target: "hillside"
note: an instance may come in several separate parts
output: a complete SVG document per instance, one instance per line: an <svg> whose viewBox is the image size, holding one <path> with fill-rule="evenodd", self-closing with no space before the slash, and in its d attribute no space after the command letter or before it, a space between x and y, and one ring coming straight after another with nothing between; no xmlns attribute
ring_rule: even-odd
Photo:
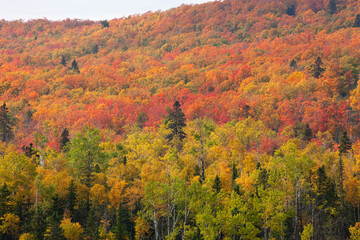
<svg viewBox="0 0 360 240"><path fill-rule="evenodd" d="M169 239L301 239L307 234L315 239L345 239L360 233L359 195L360 177L360 88L357 84L360 72L360 2L353 0L225 0L196 5L185 5L162 12L153 12L100 22L77 20L50 21L45 19L26 21L0 21L0 104L7 103L0 110L0 153L0 195L1 239L18 239L19 235L44 239Z"/></svg>

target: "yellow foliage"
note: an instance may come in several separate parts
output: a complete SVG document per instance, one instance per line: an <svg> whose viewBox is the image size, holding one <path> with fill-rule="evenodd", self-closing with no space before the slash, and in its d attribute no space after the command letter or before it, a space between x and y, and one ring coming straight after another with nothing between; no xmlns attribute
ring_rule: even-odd
<svg viewBox="0 0 360 240"><path fill-rule="evenodd" d="M106 191L104 186L99 184L95 184L90 190L90 196L91 200L98 202L100 204L102 204L107 198Z"/></svg>
<svg viewBox="0 0 360 240"><path fill-rule="evenodd" d="M0 229L1 233L6 234L10 234L14 237L16 236L19 229L20 218L16 215L11 213L8 213L1 217L0 220L2 224L1 226L0 224Z"/></svg>
<svg viewBox="0 0 360 240"><path fill-rule="evenodd" d="M61 222L60 226L63 231L63 234L66 239L71 240L80 240L81 238L81 236L84 230L81 225L77 222L75 223L71 222L71 219L69 218L64 218Z"/></svg>
<svg viewBox="0 0 360 240"><path fill-rule="evenodd" d="M350 226L349 231L351 235L350 238L352 240L359 240L360 238L360 222L358 222L354 225L356 226Z"/></svg>

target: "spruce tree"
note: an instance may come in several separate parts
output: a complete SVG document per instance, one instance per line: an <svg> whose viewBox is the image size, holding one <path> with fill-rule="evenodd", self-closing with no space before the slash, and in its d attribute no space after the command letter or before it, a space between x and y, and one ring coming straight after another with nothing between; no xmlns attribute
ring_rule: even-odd
<svg viewBox="0 0 360 240"><path fill-rule="evenodd" d="M11 192L9 190L6 183L4 183L0 190L0 216L4 216L3 215L10 212L9 204Z"/></svg>
<svg viewBox="0 0 360 240"><path fill-rule="evenodd" d="M72 179L68 188L67 187L68 193L67 193L65 198L66 204L66 210L73 214L75 205L76 205L77 194L76 189L75 183L73 179Z"/></svg>
<svg viewBox="0 0 360 240"><path fill-rule="evenodd" d="M348 132L344 131L342 137L340 139L340 143L339 150L340 154L347 153L348 150L351 150L352 146L352 145L347 135L347 133Z"/></svg>
<svg viewBox="0 0 360 240"><path fill-rule="evenodd" d="M317 57L317 58L314 65L312 67L312 72L314 77L316 78L320 78L325 70L322 66L323 65L322 61L320 57Z"/></svg>
<svg viewBox="0 0 360 240"><path fill-rule="evenodd" d="M329 13L332 14L336 13L337 11L337 5L336 0L330 0L328 4Z"/></svg>
<svg viewBox="0 0 360 240"><path fill-rule="evenodd" d="M360 27L360 14L357 14L354 22L353 27Z"/></svg>
<svg viewBox="0 0 360 240"><path fill-rule="evenodd" d="M130 239L132 224L130 220L130 215L128 210L123 207L123 203L120 202L119 207L117 213L116 223L114 227L113 232L115 233L116 239L121 240Z"/></svg>
<svg viewBox="0 0 360 240"><path fill-rule="evenodd" d="M291 16L295 16L295 12L296 8L294 4L293 4L287 8L286 13L287 15Z"/></svg>
<svg viewBox="0 0 360 240"><path fill-rule="evenodd" d="M67 63L65 57L63 56L62 55L60 64L64 66L66 66Z"/></svg>
<svg viewBox="0 0 360 240"><path fill-rule="evenodd" d="M77 61L75 59L72 61L71 68L72 70L77 73L81 73L80 72Z"/></svg>
<svg viewBox="0 0 360 240"><path fill-rule="evenodd" d="M69 142L70 142L69 137L69 130L68 132L67 128L65 128L62 133L61 136L60 145L60 149L64 151L64 150L68 150L67 149L66 147Z"/></svg>
<svg viewBox="0 0 360 240"><path fill-rule="evenodd" d="M9 142L14 136L12 129L13 125L14 127L14 122L9 113L9 109L6 107L6 103L4 103L0 108L0 137L3 142Z"/></svg>
<svg viewBox="0 0 360 240"><path fill-rule="evenodd" d="M170 141L177 135L181 142L186 136L185 131L184 133L183 129L186 125L185 121L186 121L185 115L182 111L179 101L175 101L173 105L173 109L169 111L169 114L165 122L171 130L170 134L165 137Z"/></svg>
<svg viewBox="0 0 360 240"><path fill-rule="evenodd" d="M109 22L107 20L103 20L102 22L101 20L102 27L105 28L109 28Z"/></svg>
<svg viewBox="0 0 360 240"><path fill-rule="evenodd" d="M215 193L219 193L221 189L221 181L219 177L218 176L217 174L214 180L214 181L212 188L217 192Z"/></svg>

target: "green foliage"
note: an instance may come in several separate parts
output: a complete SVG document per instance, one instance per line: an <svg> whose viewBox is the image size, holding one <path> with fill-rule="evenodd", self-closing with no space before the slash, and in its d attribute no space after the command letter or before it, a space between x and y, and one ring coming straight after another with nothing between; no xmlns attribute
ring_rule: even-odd
<svg viewBox="0 0 360 240"><path fill-rule="evenodd" d="M68 153L69 157L69 166L74 169L74 176L81 181L79 182L85 185L89 189L93 184L93 176L96 164L98 164L104 168L106 168L107 164L107 157L102 150L100 146L100 142L101 138L99 130L95 128L84 128L81 132L77 133L75 137L72 139L70 149Z"/></svg>

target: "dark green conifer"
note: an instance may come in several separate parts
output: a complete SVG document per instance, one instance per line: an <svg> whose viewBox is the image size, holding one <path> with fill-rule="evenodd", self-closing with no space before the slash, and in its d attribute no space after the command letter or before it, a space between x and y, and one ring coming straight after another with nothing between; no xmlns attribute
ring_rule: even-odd
<svg viewBox="0 0 360 240"><path fill-rule="evenodd" d="M214 180L214 181L212 188L217 192L215 193L219 193L221 189L221 181L219 177L218 176L217 174Z"/></svg>
<svg viewBox="0 0 360 240"><path fill-rule="evenodd" d="M286 11L286 14L290 16L295 16L295 12L296 8L294 4L293 4L289 6Z"/></svg>
<svg viewBox="0 0 360 240"><path fill-rule="evenodd" d="M109 22L107 20L103 20L102 22L101 20L102 27L105 28L109 28Z"/></svg>
<svg viewBox="0 0 360 240"><path fill-rule="evenodd" d="M64 151L65 150L66 152L67 148L66 147L69 142L70 142L69 137L69 130L68 132L67 128L65 128L62 133L61 135L60 144L60 149Z"/></svg>
<svg viewBox="0 0 360 240"><path fill-rule="evenodd" d="M342 154L348 152L348 150L351 150L352 146L352 145L347 135L347 133L348 132L344 131L342 137L340 139L340 143L339 150L340 154Z"/></svg>
<svg viewBox="0 0 360 240"><path fill-rule="evenodd" d="M11 116L9 112L9 110L6 106L6 103L4 103L0 108L0 137L1 141L5 142L9 142L14 136L12 129L12 128L14 125L14 121Z"/></svg>
<svg viewBox="0 0 360 240"><path fill-rule="evenodd" d="M64 66L66 66L67 63L65 57L63 56L62 55L60 64Z"/></svg>
<svg viewBox="0 0 360 240"><path fill-rule="evenodd" d="M312 72L314 77L316 78L320 78L325 70L322 66L323 65L322 61L320 57L317 57L317 58L314 65L312 67Z"/></svg>
<svg viewBox="0 0 360 240"><path fill-rule="evenodd" d="M81 73L80 72L77 61L75 59L72 61L71 68L72 70L77 73Z"/></svg>
<svg viewBox="0 0 360 240"><path fill-rule="evenodd" d="M355 18L355 20L353 26L354 27L360 27L360 14L357 14Z"/></svg>
<svg viewBox="0 0 360 240"><path fill-rule="evenodd" d="M179 101L175 101L173 105L173 109L170 110L167 118L165 122L171 130L170 134L165 137L170 141L177 135L181 142L186 136L185 131L184 133L183 129L186 125L186 119L184 114L182 111Z"/></svg>
<svg viewBox="0 0 360 240"><path fill-rule="evenodd" d="M116 236L116 239L121 240L131 239L130 234L131 236L131 233L132 223L131 223L129 211L123 207L123 203L120 203L119 206L117 213L116 223L113 230Z"/></svg>
<svg viewBox="0 0 360 240"><path fill-rule="evenodd" d="M328 4L329 13L331 14L335 14L337 11L337 4L336 0L330 0Z"/></svg>

